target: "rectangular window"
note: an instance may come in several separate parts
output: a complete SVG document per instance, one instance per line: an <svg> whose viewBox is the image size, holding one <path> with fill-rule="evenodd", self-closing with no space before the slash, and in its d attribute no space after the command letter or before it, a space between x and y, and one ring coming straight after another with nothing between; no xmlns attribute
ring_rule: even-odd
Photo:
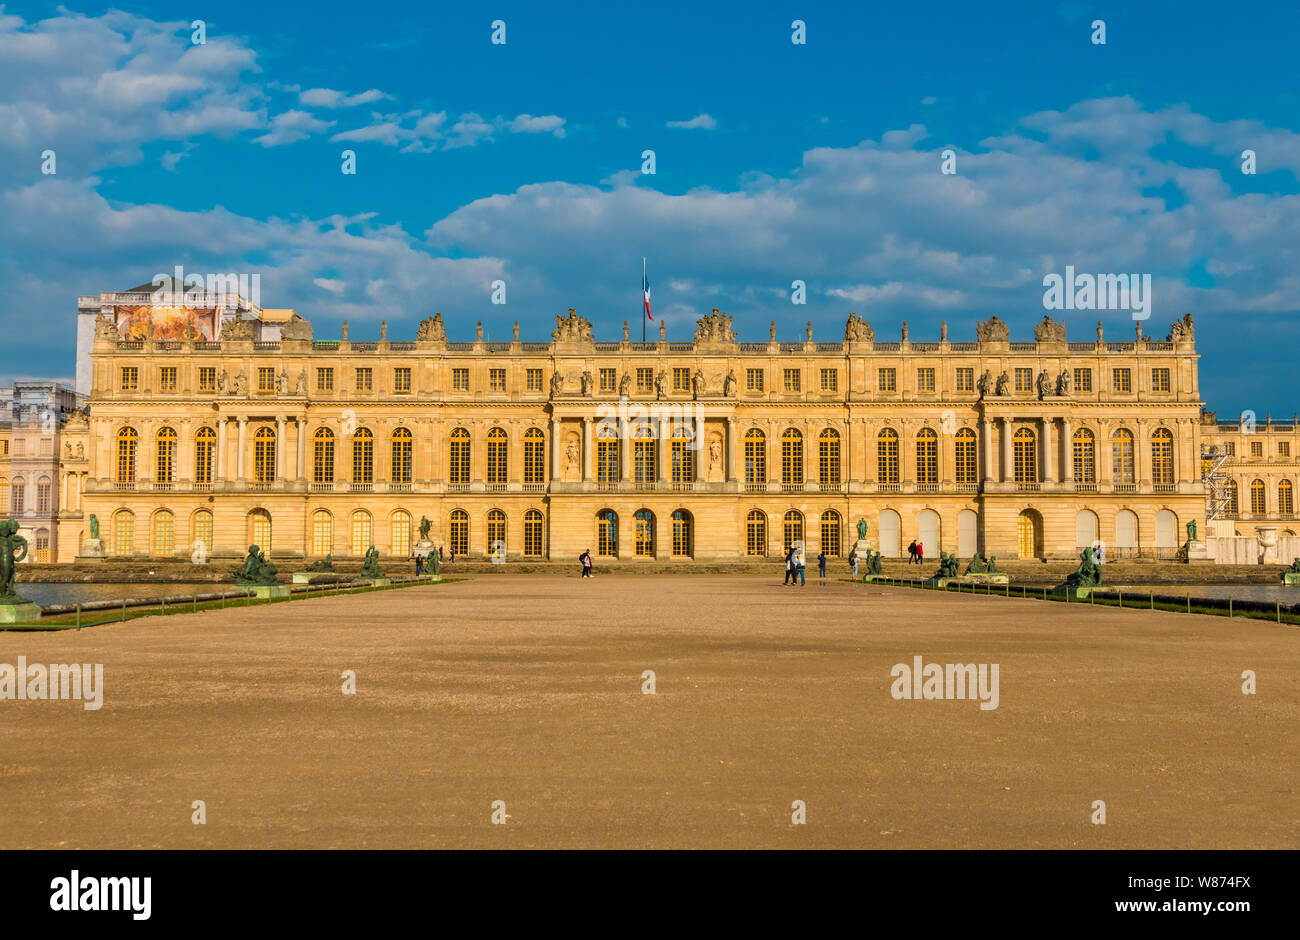
<svg viewBox="0 0 1300 940"><path fill-rule="evenodd" d="M690 391L690 372L689 368L684 368L674 367L672 371L672 391Z"/></svg>
<svg viewBox="0 0 1300 940"><path fill-rule="evenodd" d="M1252 441L1250 445L1250 453L1252 457L1263 457L1263 443L1259 441Z"/></svg>
<svg viewBox="0 0 1300 940"><path fill-rule="evenodd" d="M526 370L526 391L542 391L543 369L530 368Z"/></svg>
<svg viewBox="0 0 1300 940"><path fill-rule="evenodd" d="M316 368L316 388L318 392L326 392L333 391L334 387L334 368Z"/></svg>
<svg viewBox="0 0 1300 940"><path fill-rule="evenodd" d="M1127 368L1115 368L1113 371L1113 391L1120 393L1131 393L1131 371Z"/></svg>
<svg viewBox="0 0 1300 940"><path fill-rule="evenodd" d="M1226 442L1224 445L1224 453L1228 456L1235 456L1235 442Z"/></svg>
<svg viewBox="0 0 1300 940"><path fill-rule="evenodd" d="M974 371L973 367L959 367L956 371L956 390L959 392L974 392Z"/></svg>
<svg viewBox="0 0 1300 940"><path fill-rule="evenodd" d="M1015 392L1031 392L1033 389L1033 372L1032 368L1017 368L1014 370Z"/></svg>
<svg viewBox="0 0 1300 940"><path fill-rule="evenodd" d="M489 371L489 390L493 392L504 392L506 389L506 370L503 368L491 368Z"/></svg>
<svg viewBox="0 0 1300 940"><path fill-rule="evenodd" d="M783 387L785 392L790 393L796 393L801 391L801 370L788 368L783 370Z"/></svg>
<svg viewBox="0 0 1300 940"><path fill-rule="evenodd" d="M893 368L880 368L878 371L878 388L880 392L893 392L897 391L896 376L896 370Z"/></svg>
<svg viewBox="0 0 1300 940"><path fill-rule="evenodd" d="M273 392L275 389L275 372L274 367L259 367L257 371L257 390L260 392Z"/></svg>
<svg viewBox="0 0 1300 940"><path fill-rule="evenodd" d="M469 372L468 368L452 368L452 391L469 391Z"/></svg>
<svg viewBox="0 0 1300 940"><path fill-rule="evenodd" d="M616 370L611 368L601 368L599 371L599 390L604 393L609 392L613 392L616 390L617 378Z"/></svg>
<svg viewBox="0 0 1300 940"><path fill-rule="evenodd" d="M1074 388L1076 392L1092 392L1092 370L1089 368L1075 368L1073 372Z"/></svg>
<svg viewBox="0 0 1300 940"><path fill-rule="evenodd" d="M51 484L47 481L39 481L37 485L37 510L38 514L49 514L50 508Z"/></svg>
<svg viewBox="0 0 1300 940"><path fill-rule="evenodd" d="M835 369L824 369L820 369L820 388L822 392L836 392L838 389L838 371Z"/></svg>
<svg viewBox="0 0 1300 940"><path fill-rule="evenodd" d="M764 371L760 368L750 368L746 370L746 389L750 392L764 392Z"/></svg>
<svg viewBox="0 0 1300 940"><path fill-rule="evenodd" d="M394 371L394 391L397 393L409 393L411 390L411 367L396 367Z"/></svg>
<svg viewBox="0 0 1300 940"><path fill-rule="evenodd" d="M215 367L200 367L198 371L199 392L214 392L216 389L216 371Z"/></svg>
<svg viewBox="0 0 1300 940"><path fill-rule="evenodd" d="M357 367L355 370L355 389L358 391L371 391L373 388L373 375L371 367Z"/></svg>
<svg viewBox="0 0 1300 940"><path fill-rule="evenodd" d="M636 387L638 392L647 392L653 389L653 372L652 368L636 368Z"/></svg>
<svg viewBox="0 0 1300 940"><path fill-rule="evenodd" d="M1290 446L1289 442L1278 442L1278 457L1290 457Z"/></svg>
<svg viewBox="0 0 1300 940"><path fill-rule="evenodd" d="M120 371L120 391L134 391L138 390L138 367L122 367Z"/></svg>
<svg viewBox="0 0 1300 940"><path fill-rule="evenodd" d="M935 368L918 368L917 373L917 383L918 391L925 392L935 392Z"/></svg>
<svg viewBox="0 0 1300 940"><path fill-rule="evenodd" d="M167 392L174 392L177 388L177 368L173 366L160 368L159 385L160 391Z"/></svg>
<svg viewBox="0 0 1300 940"><path fill-rule="evenodd" d="M1170 392L1170 370L1167 368L1154 368L1152 371L1152 392Z"/></svg>

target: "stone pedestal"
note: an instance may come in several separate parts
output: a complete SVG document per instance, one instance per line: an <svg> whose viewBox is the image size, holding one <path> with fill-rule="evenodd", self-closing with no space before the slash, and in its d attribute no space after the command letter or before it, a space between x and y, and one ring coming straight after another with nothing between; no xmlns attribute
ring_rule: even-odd
<svg viewBox="0 0 1300 940"><path fill-rule="evenodd" d="M1199 540L1194 540L1187 543L1187 560L1189 564L1202 563L1213 563L1213 558L1209 551L1207 544Z"/></svg>
<svg viewBox="0 0 1300 940"><path fill-rule="evenodd" d="M866 553L871 547L868 540L864 539L858 539L853 544L853 550L860 559L864 557Z"/></svg>
<svg viewBox="0 0 1300 940"><path fill-rule="evenodd" d="M292 584L308 584L317 573L313 572L295 572L292 576Z"/></svg>
<svg viewBox="0 0 1300 940"><path fill-rule="evenodd" d="M966 584L970 583L977 584L991 584L1004 585L1009 583L1009 576L1004 573L974 573L960 575L958 578L954 579L960 583Z"/></svg>
<svg viewBox="0 0 1300 940"><path fill-rule="evenodd" d="M1287 586L1295 586L1300 587L1300 573L1289 571L1285 571L1282 575L1282 583Z"/></svg>
<svg viewBox="0 0 1300 940"><path fill-rule="evenodd" d="M105 556L102 540L98 539L88 539L83 542L80 558L84 560L102 560Z"/></svg>
<svg viewBox="0 0 1300 940"><path fill-rule="evenodd" d="M276 584L272 585L258 585L253 588L257 597L262 599L271 598L286 597L290 596L290 590L288 585Z"/></svg>
<svg viewBox="0 0 1300 940"><path fill-rule="evenodd" d="M391 582L389 578L383 577L384 578L364 579L366 578L358 579L354 583L361 585L366 585L374 587L380 587L389 585Z"/></svg>
<svg viewBox="0 0 1300 940"><path fill-rule="evenodd" d="M1277 548L1277 526L1256 526L1256 531L1261 554L1259 563L1267 565L1278 563Z"/></svg>
<svg viewBox="0 0 1300 940"><path fill-rule="evenodd" d="M21 599L15 598L16 603L0 602L0 623L19 624L39 623L42 612L40 605Z"/></svg>

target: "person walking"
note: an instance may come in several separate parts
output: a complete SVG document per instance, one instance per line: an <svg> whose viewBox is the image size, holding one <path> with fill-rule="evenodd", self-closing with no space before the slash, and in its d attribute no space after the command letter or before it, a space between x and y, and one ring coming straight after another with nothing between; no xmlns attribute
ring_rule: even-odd
<svg viewBox="0 0 1300 940"><path fill-rule="evenodd" d="M794 567L793 562L794 550L792 546L786 553L784 558L785 572L785 579L783 584L787 585L790 584L794 576Z"/></svg>
<svg viewBox="0 0 1300 940"><path fill-rule="evenodd" d="M592 557L589 549L583 552L579 557L580 562L582 566L582 578L590 578L593 576L592 571Z"/></svg>
<svg viewBox="0 0 1300 940"><path fill-rule="evenodd" d="M443 551L443 547L440 545L438 548L439 563L443 562L444 555Z"/></svg>
<svg viewBox="0 0 1300 940"><path fill-rule="evenodd" d="M923 543L918 541L916 544L916 561L918 565L923 565L923 558L924 552Z"/></svg>
<svg viewBox="0 0 1300 940"><path fill-rule="evenodd" d="M827 557L823 551L819 551L819 555L817 557L819 565L819 581L824 586L826 582L827 572Z"/></svg>
<svg viewBox="0 0 1300 940"><path fill-rule="evenodd" d="M857 580L858 574L858 558L855 548L851 550L848 562L851 568L853 578Z"/></svg>
<svg viewBox="0 0 1300 940"><path fill-rule="evenodd" d="M423 556L417 553L414 557L416 578L422 576L423 572Z"/></svg>
<svg viewBox="0 0 1300 940"><path fill-rule="evenodd" d="M917 543L914 538L908 547L909 559L908 564L910 565L916 562L917 548Z"/></svg>
<svg viewBox="0 0 1300 940"><path fill-rule="evenodd" d="M798 580L799 586L806 586L806 579L805 575L806 565L806 557L803 546L799 545L795 551L793 559ZM792 585L796 582L793 578Z"/></svg>

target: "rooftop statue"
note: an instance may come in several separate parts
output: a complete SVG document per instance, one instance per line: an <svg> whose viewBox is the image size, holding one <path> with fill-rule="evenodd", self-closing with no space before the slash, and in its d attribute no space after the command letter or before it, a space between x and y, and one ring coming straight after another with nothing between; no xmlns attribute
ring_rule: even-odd
<svg viewBox="0 0 1300 940"><path fill-rule="evenodd" d="M1009 326L995 315L988 320L978 324L976 329L978 341L982 343L995 342L1007 342L1009 338Z"/></svg>
<svg viewBox="0 0 1300 940"><path fill-rule="evenodd" d="M858 316L855 312L851 312L846 322L844 336L845 342L868 342L874 340L874 331L868 322Z"/></svg>
<svg viewBox="0 0 1300 940"><path fill-rule="evenodd" d="M441 342L446 340L446 333L440 311L432 317L421 321L417 330L417 340L428 342Z"/></svg>

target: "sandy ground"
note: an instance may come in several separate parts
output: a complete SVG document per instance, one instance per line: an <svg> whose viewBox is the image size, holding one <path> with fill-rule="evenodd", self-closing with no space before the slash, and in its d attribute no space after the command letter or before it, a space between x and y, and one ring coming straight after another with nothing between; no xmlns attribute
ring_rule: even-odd
<svg viewBox="0 0 1300 940"><path fill-rule="evenodd" d="M918 592L837 582L794 589L756 577L508 576L364 595L160 618L61 634L0 633L0 661L104 663L105 705L95 712L76 702L0 701L0 847L1297 847L1300 843L1300 631L1261 622ZM999 663L999 708L982 711L974 701L895 701L890 669L918 655L928 662ZM1090 824L1093 800L1106 801L1107 825ZM1244 669L1256 670L1259 693L1241 694ZM356 671L357 695L341 694L343 670ZM794 800L806 803L806 825L790 824ZM207 824L191 823L194 800L206 801ZM642 694L644 669L656 672L657 694ZM506 803L507 824L491 824L496 800Z"/></svg>

